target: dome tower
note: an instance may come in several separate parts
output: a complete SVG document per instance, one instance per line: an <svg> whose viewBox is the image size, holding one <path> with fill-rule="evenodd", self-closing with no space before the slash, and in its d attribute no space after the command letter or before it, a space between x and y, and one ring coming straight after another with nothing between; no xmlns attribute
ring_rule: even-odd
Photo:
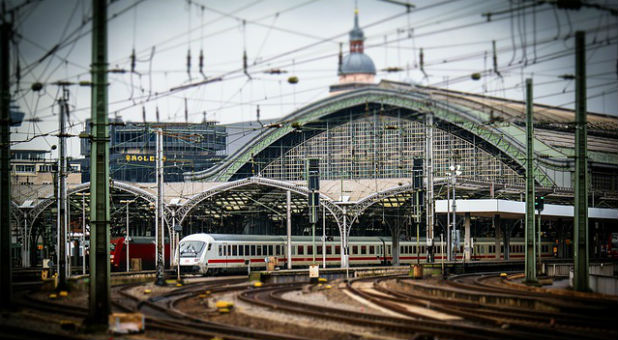
<svg viewBox="0 0 618 340"><path fill-rule="evenodd" d="M349 54L340 60L339 68L338 72L340 84L351 83L373 83L376 71L373 61L368 55L364 54L364 32L360 29L358 21L358 9L356 9L354 19L354 27L349 34Z"/></svg>

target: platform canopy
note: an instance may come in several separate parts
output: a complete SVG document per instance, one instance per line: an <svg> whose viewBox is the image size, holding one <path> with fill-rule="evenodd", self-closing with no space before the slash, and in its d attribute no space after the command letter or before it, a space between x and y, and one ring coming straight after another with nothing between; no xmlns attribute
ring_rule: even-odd
<svg viewBox="0 0 618 340"><path fill-rule="evenodd" d="M473 216L483 216L490 217L495 215L499 215L503 218L523 218L525 215L525 202L514 201L498 199L484 199L462 200L458 199L456 202L456 214L462 214L469 213ZM574 214L574 207L570 205L545 204L541 214L542 217L555 218L573 218ZM599 219L618 220L618 209L613 208L588 208L588 215L590 219ZM448 212L447 207L447 200L435 200L435 210L436 214L444 214ZM449 204L452 206L452 199Z"/></svg>

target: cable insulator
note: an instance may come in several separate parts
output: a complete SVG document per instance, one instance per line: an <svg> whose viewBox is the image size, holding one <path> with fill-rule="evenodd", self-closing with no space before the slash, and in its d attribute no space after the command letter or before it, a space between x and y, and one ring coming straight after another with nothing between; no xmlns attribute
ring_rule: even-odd
<svg viewBox="0 0 618 340"><path fill-rule="evenodd" d="M131 71L132 73L135 72L136 64L136 60L135 49L133 49L130 57L131 63Z"/></svg>
<svg viewBox="0 0 618 340"><path fill-rule="evenodd" d="M342 49L343 43L339 43L339 47L338 64L338 71L341 72L342 68L342 62L343 58Z"/></svg>
<svg viewBox="0 0 618 340"><path fill-rule="evenodd" d="M419 59L420 65L420 69L422 73L423 73L426 78L427 76L427 75L424 69L424 55L423 48L420 48Z"/></svg>
<svg viewBox="0 0 618 340"><path fill-rule="evenodd" d="M142 107L142 115L144 124L146 124L146 112L145 107Z"/></svg>
<svg viewBox="0 0 618 340"><path fill-rule="evenodd" d="M202 75L203 73L203 51L204 50L200 49L199 60L199 71Z"/></svg>
<svg viewBox="0 0 618 340"><path fill-rule="evenodd" d="M497 55L496 48L496 44L495 40L492 41L493 57L493 67L495 74L501 77L501 74L498 69Z"/></svg>
<svg viewBox="0 0 618 340"><path fill-rule="evenodd" d="M191 51L192 50L188 49L187 58L187 65L186 63L187 69L187 73L189 77L190 79L191 77Z"/></svg>
<svg viewBox="0 0 618 340"><path fill-rule="evenodd" d="M185 122L189 123L188 122L188 109L187 98L184 99L185 109L184 111L185 115Z"/></svg>
<svg viewBox="0 0 618 340"><path fill-rule="evenodd" d="M160 122L160 118L159 109L157 105L156 110L156 121L157 123Z"/></svg>

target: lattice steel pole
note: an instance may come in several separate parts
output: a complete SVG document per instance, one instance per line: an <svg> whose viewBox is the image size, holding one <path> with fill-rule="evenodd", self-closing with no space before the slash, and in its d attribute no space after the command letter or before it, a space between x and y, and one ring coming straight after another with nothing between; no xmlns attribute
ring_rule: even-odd
<svg viewBox="0 0 618 340"><path fill-rule="evenodd" d="M588 279L589 264L588 241L588 192L587 159L587 123L586 100L585 44L585 32L581 31L576 31L576 59L575 63L576 67L576 105L575 166L575 204L574 227L574 240L575 244L574 251L574 289L580 291L589 291L589 285Z"/></svg>
<svg viewBox="0 0 618 340"><path fill-rule="evenodd" d="M535 240L535 209L534 205L535 201L534 173L533 162L534 157L533 138L533 104L532 79L526 79L526 124L527 150L526 173L526 213L525 236L525 245L526 249L525 258L525 275L527 283L537 283L536 271Z"/></svg>
<svg viewBox="0 0 618 340"><path fill-rule="evenodd" d="M108 316L111 312L110 297L110 266L109 255L110 217L109 142L107 80L107 0L93 0L92 68L91 69L93 86L91 98L92 106L91 122L92 126L91 167L91 177L90 190L91 194L90 273L89 323L107 328Z"/></svg>
<svg viewBox="0 0 618 340"><path fill-rule="evenodd" d="M11 220L10 183L10 84L9 58L10 54L9 48L12 26L10 22L3 22L0 31L0 131L0 219L2 222L0 228L0 308L5 310L11 308L12 294L12 284L11 235L10 218ZM2 21L6 13L2 13Z"/></svg>
<svg viewBox="0 0 618 340"><path fill-rule="evenodd" d="M434 201L433 178L433 114L431 112L426 114L426 142L425 159L424 166L425 164L426 184L426 227L427 253L427 262L434 262L434 255L433 251L434 239Z"/></svg>
<svg viewBox="0 0 618 340"><path fill-rule="evenodd" d="M156 130L156 150L157 154L155 158L156 160L157 195L156 218L155 226L156 230L155 236L157 240L156 243L156 277L155 284L161 286L165 286L165 275L164 244L165 240L164 236L165 234L163 200L164 171L163 166L163 130L160 128Z"/></svg>

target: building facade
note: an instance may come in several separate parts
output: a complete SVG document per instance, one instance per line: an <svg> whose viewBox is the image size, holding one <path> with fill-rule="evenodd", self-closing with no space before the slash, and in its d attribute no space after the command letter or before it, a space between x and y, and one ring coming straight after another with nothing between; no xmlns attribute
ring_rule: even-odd
<svg viewBox="0 0 618 340"><path fill-rule="evenodd" d="M183 181L183 173L208 169L223 158L225 154L226 132L225 128L210 121L198 123L184 123L124 122L120 119L116 119L110 127L110 174L113 179L131 182L155 182L156 136L158 129L162 130L163 136L164 180L168 182L176 182ZM82 139L81 153L84 157L82 181L89 182L89 167L90 143ZM90 125L87 121L86 128L86 133L90 133Z"/></svg>

